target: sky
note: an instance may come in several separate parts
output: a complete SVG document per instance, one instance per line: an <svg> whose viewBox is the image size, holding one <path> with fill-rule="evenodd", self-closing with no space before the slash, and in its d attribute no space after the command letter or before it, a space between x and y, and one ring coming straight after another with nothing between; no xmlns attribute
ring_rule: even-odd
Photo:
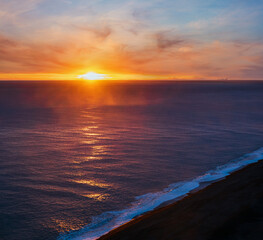
<svg viewBox="0 0 263 240"><path fill-rule="evenodd" d="M97 75L98 79L137 80L163 79L172 80L215 80L220 79L243 80L263 80L263 0L139 0L0 0L0 80L74 80Z"/></svg>

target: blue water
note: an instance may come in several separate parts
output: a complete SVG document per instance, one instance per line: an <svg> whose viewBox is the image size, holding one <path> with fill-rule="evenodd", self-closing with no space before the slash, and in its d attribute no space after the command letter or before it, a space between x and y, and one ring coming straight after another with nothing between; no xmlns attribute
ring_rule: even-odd
<svg viewBox="0 0 263 240"><path fill-rule="evenodd" d="M110 211L117 211L129 208L136 201L136 197L149 193L160 193L171 184L193 179L218 166L226 164L233 160L262 147L263 125L263 82L235 82L226 82L108 82L93 83L73 82L0 82L0 230L0 239L52 240L59 237L71 239L87 232L86 225L94 221L94 217Z"/></svg>

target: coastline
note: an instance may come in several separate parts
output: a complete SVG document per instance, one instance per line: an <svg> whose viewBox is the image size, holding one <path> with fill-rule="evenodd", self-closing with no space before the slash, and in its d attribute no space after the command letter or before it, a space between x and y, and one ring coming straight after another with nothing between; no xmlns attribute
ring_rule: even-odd
<svg viewBox="0 0 263 240"><path fill-rule="evenodd" d="M99 240L129 240L133 239L140 240L140 239L147 240L174 239L183 240L238 239L260 239L263 234L263 207L261 203L263 202L263 160L253 163L241 169L236 171L219 181L215 182L204 188L196 192L188 194L186 197L176 202L149 212L113 230L99 238Z"/></svg>

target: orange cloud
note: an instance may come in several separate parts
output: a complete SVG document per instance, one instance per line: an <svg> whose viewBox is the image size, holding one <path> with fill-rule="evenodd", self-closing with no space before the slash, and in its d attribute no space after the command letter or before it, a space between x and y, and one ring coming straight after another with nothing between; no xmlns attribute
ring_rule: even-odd
<svg viewBox="0 0 263 240"><path fill-rule="evenodd" d="M129 39L124 44L117 36L121 33L115 33L111 26L104 25L97 29L78 27L73 27L72 34L70 35L64 33L55 41L45 40L44 36L41 36L33 42L22 40L17 40L0 34L0 79L72 79L87 72L92 71L104 74L108 74L114 79L184 79L188 78L195 79L208 79L227 78L242 79L248 77L248 73L253 70L256 72L253 76L259 79L262 75L262 62L263 44L259 43L239 42L227 42L215 41L203 43L197 42L169 31L152 31L145 34L141 33L135 46L133 39ZM136 40L136 34L129 32L128 35L133 35Z"/></svg>
<svg viewBox="0 0 263 240"><path fill-rule="evenodd" d="M212 7L204 1L164 1L131 1L125 0L106 3L99 1L64 1L56 0L52 1L52 11L50 7L51 2L46 0L15 0L9 1L1 0L0 19L0 79L73 79L88 72L111 75L112 79L215 79L227 77L233 79L263 78L262 70L263 44L259 41L261 32L262 12L259 4L232 4L228 0L220 7ZM207 14L203 14L204 9Z"/></svg>

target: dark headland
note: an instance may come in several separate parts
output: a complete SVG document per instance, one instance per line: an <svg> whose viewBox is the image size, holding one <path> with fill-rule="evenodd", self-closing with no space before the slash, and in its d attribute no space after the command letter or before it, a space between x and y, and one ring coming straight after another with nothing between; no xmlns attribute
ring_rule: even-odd
<svg viewBox="0 0 263 240"><path fill-rule="evenodd" d="M178 202L169 205L155 210L133 220L128 223L113 230L99 239L102 240L231 240L258 240L263 239L263 161L250 165L234 173L222 180L214 183L203 189L186 197Z"/></svg>

